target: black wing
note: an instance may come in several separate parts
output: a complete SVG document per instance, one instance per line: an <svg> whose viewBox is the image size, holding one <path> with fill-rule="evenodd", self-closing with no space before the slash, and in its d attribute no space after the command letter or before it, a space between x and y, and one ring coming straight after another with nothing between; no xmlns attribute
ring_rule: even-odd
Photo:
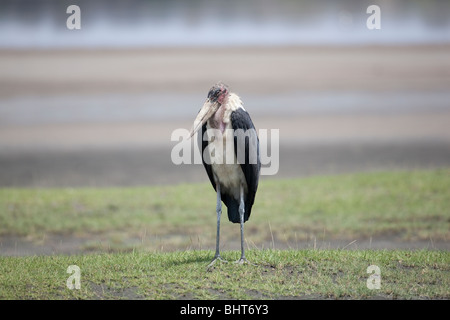
<svg viewBox="0 0 450 320"><path fill-rule="evenodd" d="M248 191L245 201L245 215L247 220L250 215L252 206L254 202L255 196L258 186L261 164L260 160L259 141L255 127L248 113L244 109L240 108L231 113L231 123L235 133L234 140L234 146L236 158L240 164L247 183ZM246 156L242 159L243 155L242 154L244 150ZM240 133L245 135L240 137Z"/></svg>
<svg viewBox="0 0 450 320"><path fill-rule="evenodd" d="M207 147L209 143L209 141L203 141L203 137L206 131L206 123L202 126L201 135L202 136L198 135L199 142L198 140L198 142L199 146L201 142L202 161L209 178L214 189L215 191L216 189L216 185L214 177L212 170L211 161L209 158L209 152L206 152L206 157L208 157L208 162L209 163L205 162L204 156L204 152Z"/></svg>

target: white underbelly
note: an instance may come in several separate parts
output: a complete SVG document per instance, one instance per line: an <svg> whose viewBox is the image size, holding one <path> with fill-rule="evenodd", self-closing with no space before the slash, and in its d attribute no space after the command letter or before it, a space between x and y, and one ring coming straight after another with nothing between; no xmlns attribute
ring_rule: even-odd
<svg viewBox="0 0 450 320"><path fill-rule="evenodd" d="M240 195L240 186L242 185L244 188L244 194L246 194L247 188L245 177L239 164L212 164L212 169L216 180L216 184L219 183L221 187L221 191L233 195L234 199L239 199Z"/></svg>
<svg viewBox="0 0 450 320"><path fill-rule="evenodd" d="M233 195L234 198L239 200L240 194L240 186L244 186L244 194L247 194L247 184L242 170L240 164L237 163L234 151L234 136L232 130L225 130L222 139L215 139L207 145L210 156L212 169L216 182L220 184L222 193L226 192L227 193Z"/></svg>

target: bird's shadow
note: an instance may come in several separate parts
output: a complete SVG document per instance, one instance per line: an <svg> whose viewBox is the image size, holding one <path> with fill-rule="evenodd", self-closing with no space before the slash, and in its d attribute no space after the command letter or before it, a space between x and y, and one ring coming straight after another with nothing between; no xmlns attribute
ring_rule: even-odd
<svg viewBox="0 0 450 320"><path fill-rule="evenodd" d="M225 255L225 259L222 261L218 261L217 265L211 266L209 265L212 261L214 257L214 253L212 251L211 254L206 254L199 256L190 256L181 258L179 257L172 257L166 261L165 265L166 267L200 263L204 264L205 268L209 271L221 264L242 265L239 261L234 259L235 257ZM256 264L248 261L245 261L248 263L242 263L245 265L257 266L262 264ZM262 265L267 265L263 262Z"/></svg>
<svg viewBox="0 0 450 320"><path fill-rule="evenodd" d="M193 257L189 257L181 259L176 257L166 262L167 266L171 265L174 266L189 264L194 263L205 263L205 267L208 263L210 263L214 256L214 252L210 255L199 256Z"/></svg>

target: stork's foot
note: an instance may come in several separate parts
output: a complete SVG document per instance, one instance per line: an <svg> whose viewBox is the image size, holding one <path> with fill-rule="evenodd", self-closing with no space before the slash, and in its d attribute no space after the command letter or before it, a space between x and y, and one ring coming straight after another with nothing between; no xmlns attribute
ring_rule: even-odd
<svg viewBox="0 0 450 320"><path fill-rule="evenodd" d="M216 255L207 267L208 271L211 268L215 265L216 261L220 261L224 263L228 263L228 261L224 259L219 255Z"/></svg>
<svg viewBox="0 0 450 320"><path fill-rule="evenodd" d="M247 264L251 265L256 266L256 264L254 264L249 261L244 257L241 257L241 258L233 263L241 265L246 264Z"/></svg>

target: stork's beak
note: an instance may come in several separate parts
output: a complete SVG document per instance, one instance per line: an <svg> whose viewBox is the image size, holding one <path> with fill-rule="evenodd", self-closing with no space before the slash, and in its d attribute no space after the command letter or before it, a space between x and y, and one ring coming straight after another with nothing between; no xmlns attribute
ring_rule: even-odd
<svg viewBox="0 0 450 320"><path fill-rule="evenodd" d="M212 103L210 99L207 99L204 104L202 108L200 110L194 122L194 124L190 133L189 138L191 138L214 114L218 109L221 105L217 102L213 102Z"/></svg>

